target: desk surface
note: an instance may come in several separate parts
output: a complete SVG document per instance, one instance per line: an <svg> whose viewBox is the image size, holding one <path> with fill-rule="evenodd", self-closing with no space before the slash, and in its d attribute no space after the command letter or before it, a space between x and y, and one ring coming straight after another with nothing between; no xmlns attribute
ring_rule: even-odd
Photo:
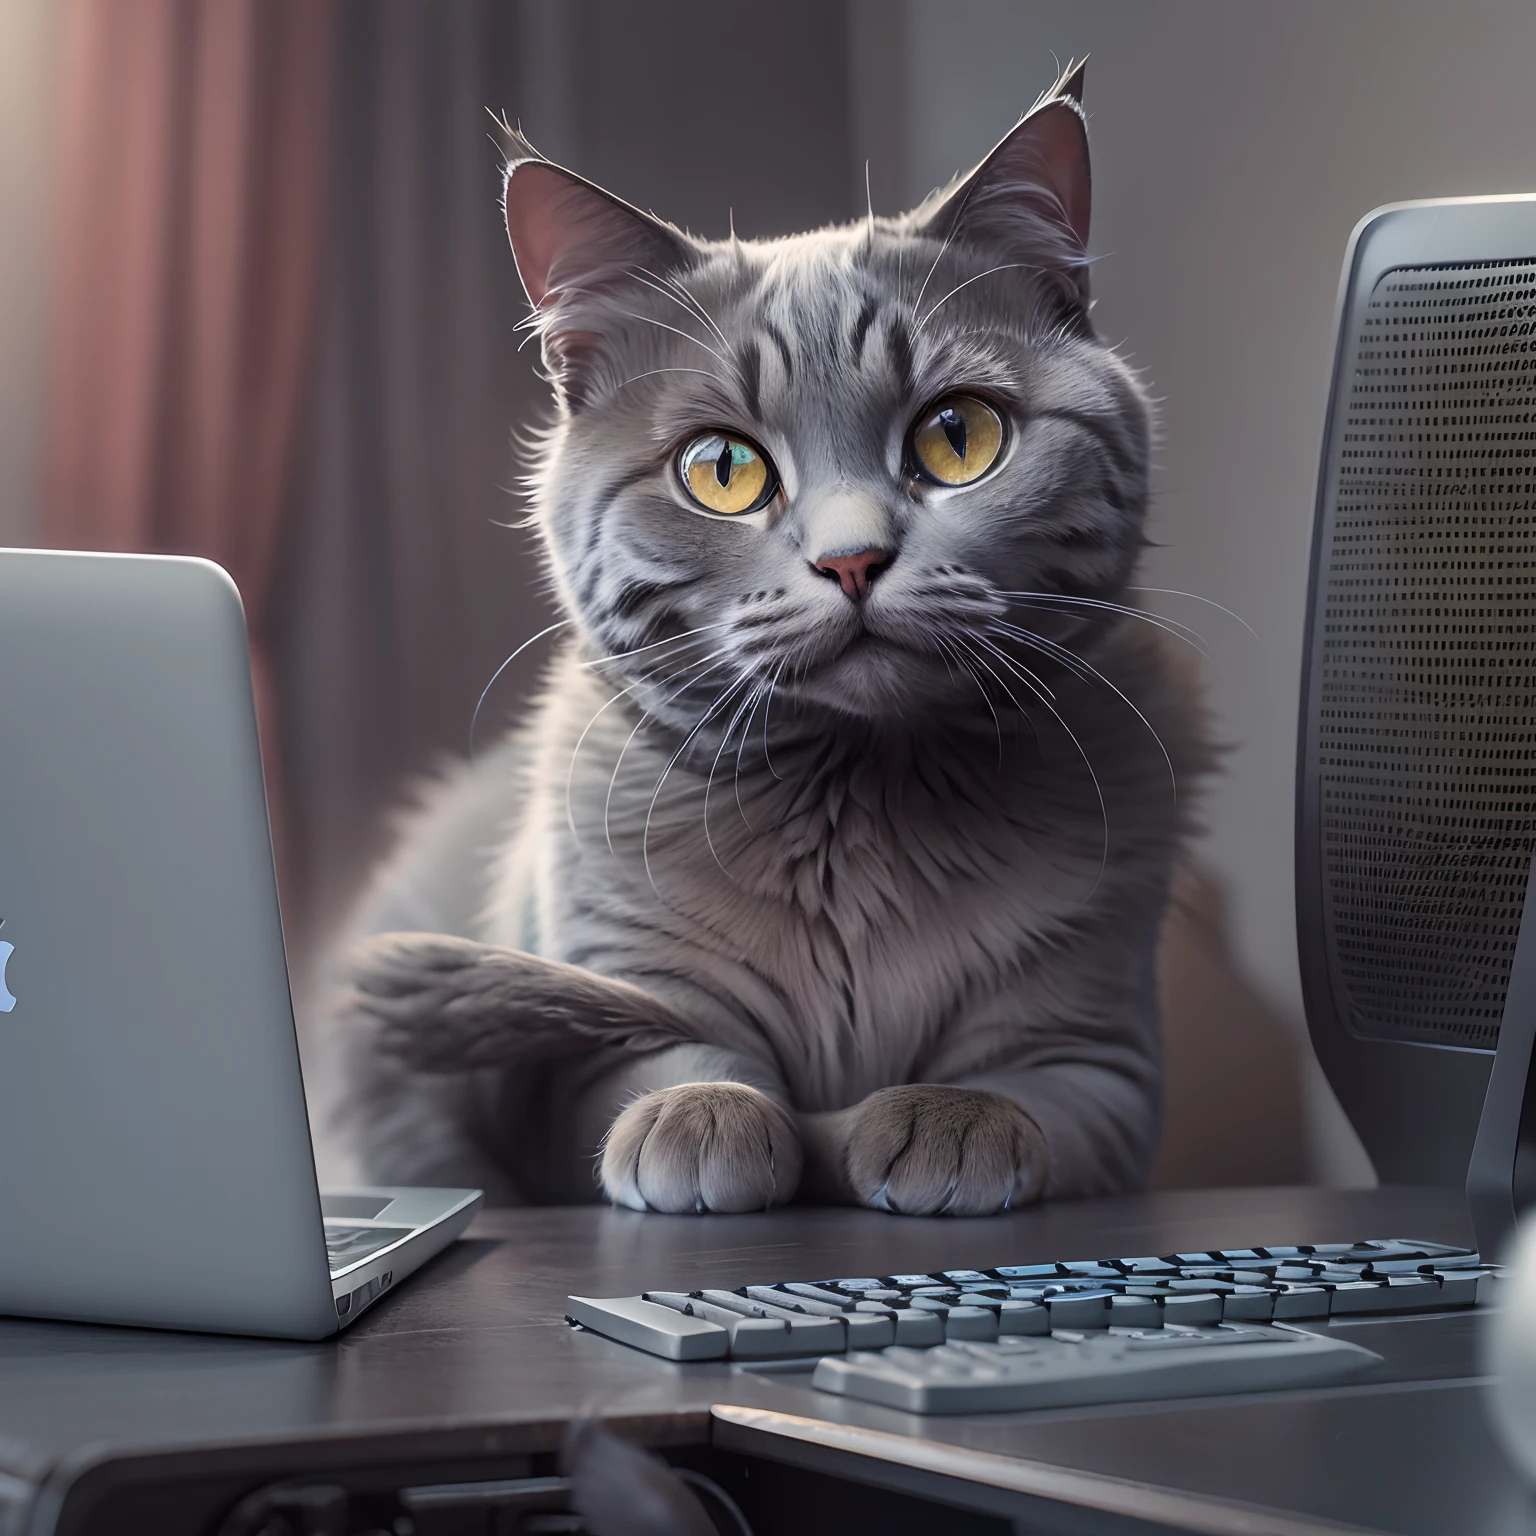
<svg viewBox="0 0 1536 1536"><path fill-rule="evenodd" d="M1530 1505L1483 1419L1473 1316L1338 1325L1388 1359L1376 1376L1347 1387L1148 1405L925 1419L813 1393L805 1376L758 1375L720 1363L674 1366L564 1324L564 1297L835 1275L1384 1236L1471 1241L1461 1200L1448 1191L1263 1190L1174 1193L1054 1206L980 1220L906 1219L865 1211L802 1209L757 1216L664 1217L594 1207L487 1212L461 1241L333 1342L299 1345L12 1320L0 1322L0 1472L63 1497L82 1481L127 1464L179 1466L253 1447L295 1469L431 1449L445 1458L548 1449L573 1414L621 1418L652 1445L704 1443L712 1404L728 1403L887 1432L1175 1491L1212 1501L1212 1530L1250 1531L1243 1508L1289 1513L1294 1531L1347 1529L1472 1536L1527 1529Z"/></svg>

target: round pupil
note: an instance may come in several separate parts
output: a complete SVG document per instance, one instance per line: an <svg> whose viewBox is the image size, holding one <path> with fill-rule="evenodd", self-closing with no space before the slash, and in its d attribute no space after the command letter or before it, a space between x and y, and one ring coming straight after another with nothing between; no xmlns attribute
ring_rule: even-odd
<svg viewBox="0 0 1536 1536"><path fill-rule="evenodd" d="M939 423L952 450L957 458L963 461L966 455L967 432L965 422L954 408L946 407L938 413Z"/></svg>

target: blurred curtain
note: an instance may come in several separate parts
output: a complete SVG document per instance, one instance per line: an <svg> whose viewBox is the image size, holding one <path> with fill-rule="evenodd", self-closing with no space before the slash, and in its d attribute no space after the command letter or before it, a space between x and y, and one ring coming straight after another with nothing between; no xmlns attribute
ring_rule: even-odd
<svg viewBox="0 0 1536 1536"><path fill-rule="evenodd" d="M331 29L329 0L68 0L63 20L54 256L41 542L60 547L192 553L216 559L234 575L246 604L253 646L253 670L271 800L283 829L278 716L268 653L273 575L306 363L317 265Z"/></svg>
<svg viewBox="0 0 1536 1536"><path fill-rule="evenodd" d="M449 753L464 755L477 697L506 655L547 623L532 538L511 525L521 516L512 436L548 409L531 348L519 355L516 325L526 311L500 219L502 159L489 109L516 108L524 54L522 5L498 0L339 0L328 134L331 159L320 311L280 569L276 656L300 867L289 911L291 947L301 965L324 942L366 866L388 839L386 812L409 796L411 780ZM492 737L535 672L542 653L530 650L524 671L508 670L486 703L478 739Z"/></svg>

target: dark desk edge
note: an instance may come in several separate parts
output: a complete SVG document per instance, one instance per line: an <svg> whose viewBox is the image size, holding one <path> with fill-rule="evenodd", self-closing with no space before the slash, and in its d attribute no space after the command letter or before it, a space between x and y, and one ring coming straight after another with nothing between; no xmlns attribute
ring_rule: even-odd
<svg viewBox="0 0 1536 1536"><path fill-rule="evenodd" d="M964 1490L991 1489L1007 1495L1006 1512L1017 1517L1019 1494L1047 1506L1058 1516L1063 1506L1130 1521L1126 1531L1168 1527L1193 1536L1380 1536L1364 1527L1293 1515L1223 1499L1204 1497L1136 1481L944 1444L923 1438L845 1425L764 1409L716 1403L711 1410L713 1446L891 1487L906 1481L912 1493L932 1492L935 1477L963 1491L954 1503L995 1503L966 1497ZM1106 1532L1101 1518L1083 1528Z"/></svg>

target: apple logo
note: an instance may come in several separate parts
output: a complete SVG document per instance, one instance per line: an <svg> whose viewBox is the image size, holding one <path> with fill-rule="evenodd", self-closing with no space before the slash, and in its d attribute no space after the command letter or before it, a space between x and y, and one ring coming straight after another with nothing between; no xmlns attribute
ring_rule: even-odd
<svg viewBox="0 0 1536 1536"><path fill-rule="evenodd" d="M5 971L11 956L14 952L14 946L0 939L0 1014L8 1013L13 1010L16 1004L16 998L9 992L5 979ZM0 927L3 927L4 920L0 918Z"/></svg>

